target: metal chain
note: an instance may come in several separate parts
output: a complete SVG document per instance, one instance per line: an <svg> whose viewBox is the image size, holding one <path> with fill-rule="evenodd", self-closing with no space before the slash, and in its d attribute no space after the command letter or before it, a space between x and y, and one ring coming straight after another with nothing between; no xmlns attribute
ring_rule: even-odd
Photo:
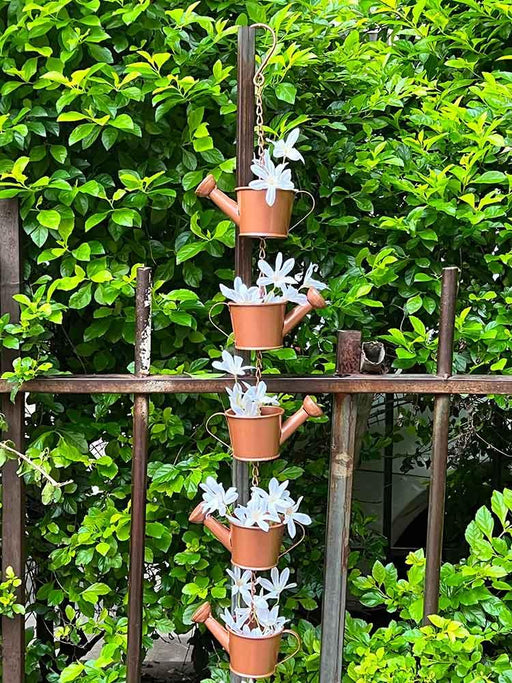
<svg viewBox="0 0 512 683"><path fill-rule="evenodd" d="M263 115L263 104L262 93L265 81L263 73L260 73L255 79L255 90L256 112L256 128L258 144L258 157L259 163L263 165L265 150L264 118Z"/></svg>
<svg viewBox="0 0 512 683"><path fill-rule="evenodd" d="M262 352L260 351L256 351L256 368L255 372L256 384L257 386L261 381L263 366L263 359Z"/></svg>
<svg viewBox="0 0 512 683"><path fill-rule="evenodd" d="M259 463L257 462L253 462L252 465L252 486L256 487L259 486L260 476L259 467Z"/></svg>

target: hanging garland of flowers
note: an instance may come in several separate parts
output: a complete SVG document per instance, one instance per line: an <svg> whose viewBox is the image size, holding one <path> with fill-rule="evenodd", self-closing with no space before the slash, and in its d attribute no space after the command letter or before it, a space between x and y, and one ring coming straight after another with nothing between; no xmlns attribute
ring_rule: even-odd
<svg viewBox="0 0 512 683"><path fill-rule="evenodd" d="M310 311L327 306L321 292L327 286L314 277L319 267L314 264L294 272L295 260L278 253L272 266L266 258L266 238L287 238L289 232L294 198L297 193L288 162L305 161L296 147L300 134L299 128L294 128L283 140L271 141L264 138L262 91L264 83L263 69L269 58L268 54L255 76L258 152L250 168L256 177L247 187L238 188L236 202L222 192L211 175L204 179L196 191L199 196L208 197L237 224L240 236L260 237L258 272L255 285L246 284L237 276L231 288L221 283L220 288L229 308L235 348L255 351L255 365L246 365L243 358L224 348L220 360L213 362L214 370L233 376L233 386L226 389L230 407L224 413L231 443L226 444L235 458L252 464L252 486L249 501L241 501L235 487L227 488L210 476L202 485L203 497L188 519L193 523L205 525L230 552L233 568L226 571L232 583L232 608L223 610L224 626L213 617L209 602L202 605L193 616L195 623L204 623L229 654L231 671L244 678L254 679L267 678L275 673L282 636L287 633L297 639L297 648L291 658L300 648L300 639L295 632L285 628L287 620L280 614L281 593L297 586L290 581L290 569L279 570L277 566L281 557L295 548L305 538L305 529L312 519L300 509L302 498L295 501L288 489L289 482L271 478L267 488L260 485L259 463L278 458L281 446L292 433L310 417L319 417L324 413L312 397L307 396L299 409L283 423L284 410L276 396L269 395L262 377L262 351L283 347L284 338ZM254 370L255 383L239 379ZM283 551L285 531L294 543ZM269 579L259 574L270 571ZM294 308L286 312L288 304L294 304Z"/></svg>

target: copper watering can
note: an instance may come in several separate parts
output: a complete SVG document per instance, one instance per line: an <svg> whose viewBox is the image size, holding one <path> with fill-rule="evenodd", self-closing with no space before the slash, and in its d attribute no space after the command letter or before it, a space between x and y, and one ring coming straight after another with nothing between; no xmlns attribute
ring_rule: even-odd
<svg viewBox="0 0 512 683"><path fill-rule="evenodd" d="M204 512L203 503L200 503L189 516L189 521L195 524L204 524L223 545L231 552L232 564L244 569L263 571L271 569L277 565L280 558L287 554L300 545L305 537L305 529L299 524L302 532L301 538L285 551L280 553L285 526L283 523L270 526L269 531L265 531L257 527L247 527L231 522L229 528L210 515Z"/></svg>
<svg viewBox="0 0 512 683"><path fill-rule="evenodd" d="M223 413L215 413L210 416L206 426L209 433L229 449L229 444L225 443L209 430L208 425L211 419L217 415L224 415L227 422L234 459L246 461L264 461L273 460L279 457L280 446L307 420L311 417L319 417L323 415L323 410L310 396L306 396L300 408L282 424L283 408L276 406L262 406L260 415L252 417L236 415L233 410L229 409Z"/></svg>
<svg viewBox="0 0 512 683"><path fill-rule="evenodd" d="M205 603L193 614L192 619L194 623L203 623L229 655L230 659L230 669L234 674L244 678L262 679L273 675L278 664L283 663L296 655L300 651L301 643L299 635L291 629L285 629L276 634L258 638L252 638L248 636L237 634L221 625L211 614L211 607L209 603ZM281 639L284 634L292 635L297 641L297 646L294 652L278 662Z"/></svg>
<svg viewBox="0 0 512 683"><path fill-rule="evenodd" d="M323 309L327 304L322 295L315 288L310 287L307 293L307 303L296 306L286 315L286 302L254 303L216 302L210 312L210 320L214 326L229 338L228 334L214 323L212 316L213 308L219 304L228 306L230 313L234 337L235 347L240 350L269 350L282 348L284 336L297 326L306 315L314 309Z"/></svg>
<svg viewBox="0 0 512 683"><path fill-rule="evenodd" d="M206 197L213 201L238 227L240 236L268 238L286 238L289 231L305 220L314 211L314 199L309 192L302 190L277 190L274 204L270 207L266 201L266 190L257 190L247 187L236 188L237 198L236 202L219 189L213 175L209 174L196 189L196 194L201 197ZM313 208L290 229L290 222L295 194L299 193L307 194L313 200Z"/></svg>

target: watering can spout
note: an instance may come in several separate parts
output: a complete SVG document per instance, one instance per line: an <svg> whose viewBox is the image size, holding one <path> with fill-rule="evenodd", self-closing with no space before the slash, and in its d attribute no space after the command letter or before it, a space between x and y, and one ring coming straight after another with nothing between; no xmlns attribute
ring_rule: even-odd
<svg viewBox="0 0 512 683"><path fill-rule="evenodd" d="M229 653L229 632L211 615L211 607L209 603L205 603L197 609L192 618L193 623L203 623L217 640L222 647Z"/></svg>
<svg viewBox="0 0 512 683"><path fill-rule="evenodd" d="M326 302L320 293L315 288L310 287L307 293L307 303L302 305L298 305L285 316L283 330L283 336L289 333L311 310L324 308L326 306Z"/></svg>
<svg viewBox="0 0 512 683"><path fill-rule="evenodd" d="M195 191L196 195L203 197L207 197L211 200L239 227L240 222L240 217L238 204L218 188L214 176L210 174L199 184Z"/></svg>
<svg viewBox="0 0 512 683"><path fill-rule="evenodd" d="M282 426L280 444L282 444L310 417L319 417L323 415L323 411L319 405L309 396L306 396L303 401L302 405L297 412L290 416Z"/></svg>
<svg viewBox="0 0 512 683"><path fill-rule="evenodd" d="M223 545L231 552L231 547L230 530L213 517L204 512L203 504L201 503L192 512L189 517L189 521L196 524L204 524Z"/></svg>

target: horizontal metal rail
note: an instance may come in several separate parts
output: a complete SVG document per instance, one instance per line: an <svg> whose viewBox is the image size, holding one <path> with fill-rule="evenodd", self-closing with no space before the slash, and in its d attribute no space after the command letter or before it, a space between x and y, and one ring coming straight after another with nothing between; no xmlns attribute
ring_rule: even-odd
<svg viewBox="0 0 512 683"><path fill-rule="evenodd" d="M303 376L265 375L265 381L270 391L289 393L324 393L328 394L343 393L447 394L496 395L512 395L512 375L456 375L450 376L401 374L374 375L355 374L348 376L335 376L315 375ZM232 377L210 378L176 375L156 375L141 377L129 374L120 375L66 375L34 379L23 384L20 390L35 393L78 394L116 393L121 394L182 393L186 394L219 393L232 384ZM12 386L5 380L0 380L0 394L11 392ZM245 381L251 381L251 377L245 377Z"/></svg>

